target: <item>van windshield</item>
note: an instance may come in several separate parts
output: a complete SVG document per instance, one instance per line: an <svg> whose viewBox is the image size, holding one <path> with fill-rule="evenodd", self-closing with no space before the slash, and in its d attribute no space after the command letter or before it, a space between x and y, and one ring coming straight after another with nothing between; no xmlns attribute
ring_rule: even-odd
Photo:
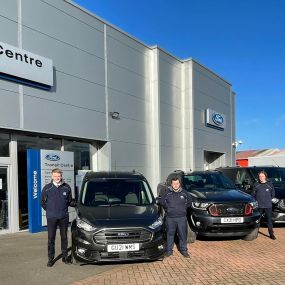
<svg viewBox="0 0 285 285"><path fill-rule="evenodd" d="M88 206L100 206L131 205L142 206L149 205L154 203L154 198L150 188L146 182L142 180L126 179L116 179L118 178L110 179L111 178L105 179L100 178L92 180L86 182L83 188L80 199L81 204Z"/></svg>
<svg viewBox="0 0 285 285"><path fill-rule="evenodd" d="M268 177L268 178L274 185L285 184L285 168L279 167L255 167L250 169L250 170L252 173L252 174L257 181L258 177L258 173L261 171L265 171L267 173Z"/></svg>

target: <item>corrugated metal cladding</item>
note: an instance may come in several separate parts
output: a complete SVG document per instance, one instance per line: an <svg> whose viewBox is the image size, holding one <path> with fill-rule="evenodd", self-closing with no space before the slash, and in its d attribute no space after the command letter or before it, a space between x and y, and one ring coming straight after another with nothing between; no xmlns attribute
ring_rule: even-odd
<svg viewBox="0 0 285 285"><path fill-rule="evenodd" d="M158 47L150 47L102 20L69 1L59 0L6 0L1 2L0 19L0 41L52 60L54 84L50 90L44 90L0 79L0 129L16 130L93 140L99 142L102 147L98 151L97 169L130 170L135 169L145 174L154 188L173 169L202 169L217 166L234 164L234 151L232 144L235 139L235 102L231 84L193 59L180 60ZM205 123L205 112L207 108L223 114L226 120L226 128L222 130L208 127ZM119 112L119 119L112 119L110 112Z"/></svg>

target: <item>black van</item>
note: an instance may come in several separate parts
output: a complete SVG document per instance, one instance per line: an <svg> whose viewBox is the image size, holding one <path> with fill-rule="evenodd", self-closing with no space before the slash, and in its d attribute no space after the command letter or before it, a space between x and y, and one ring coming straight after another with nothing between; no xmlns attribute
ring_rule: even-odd
<svg viewBox="0 0 285 285"><path fill-rule="evenodd" d="M248 167L224 167L216 169L221 172L233 181L238 188L247 193L251 194L253 189L253 184L257 181L258 173L263 170L267 173L269 180L273 183L275 190L275 196L278 200L277 199L277 203L273 203L272 212L272 218L274 223L281 222L285 222L285 167L269 166L252 166Z"/></svg>
<svg viewBox="0 0 285 285"><path fill-rule="evenodd" d="M77 206L77 217L72 224L72 256L74 262L81 261L88 263L94 263L110 261L153 260L160 259L165 254L165 242L162 221L158 207L150 187L146 179L142 174L135 172L88 172L85 176L82 185Z"/></svg>

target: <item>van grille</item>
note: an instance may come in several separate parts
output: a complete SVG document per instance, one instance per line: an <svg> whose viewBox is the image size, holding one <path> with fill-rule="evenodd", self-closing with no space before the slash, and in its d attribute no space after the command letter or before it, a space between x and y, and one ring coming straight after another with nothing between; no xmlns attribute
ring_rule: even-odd
<svg viewBox="0 0 285 285"><path fill-rule="evenodd" d="M108 229L102 230L94 234L93 238L96 244L97 243L101 244L118 243L136 243L147 242L151 240L152 234L151 232L141 228L131 229L125 228L127 229Z"/></svg>

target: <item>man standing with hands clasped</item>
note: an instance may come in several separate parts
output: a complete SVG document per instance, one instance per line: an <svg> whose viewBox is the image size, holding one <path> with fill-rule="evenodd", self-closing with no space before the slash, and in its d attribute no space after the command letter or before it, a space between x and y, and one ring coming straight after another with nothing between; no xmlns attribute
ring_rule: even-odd
<svg viewBox="0 0 285 285"><path fill-rule="evenodd" d="M181 188L180 181L178 177L173 177L171 180L171 185L166 192L162 195L160 199L160 203L166 211L167 242L167 247L166 256L168 257L173 254L173 248L175 235L177 229L179 240L179 249L182 255L186 258L190 258L187 247L187 208L190 207L192 200L191 195L185 190Z"/></svg>
<svg viewBox="0 0 285 285"><path fill-rule="evenodd" d="M57 168L52 170L52 180L50 184L45 185L42 190L41 197L41 206L46 212L47 223L48 233L48 261L47 266L52 267L54 263L55 249L55 240L57 227L59 226L60 231L61 241L62 260L65 264L69 264L71 262L68 258L68 243L67 234L69 219L68 206L74 206L74 202L72 199L72 195L70 186L66 183L62 181L62 171Z"/></svg>

